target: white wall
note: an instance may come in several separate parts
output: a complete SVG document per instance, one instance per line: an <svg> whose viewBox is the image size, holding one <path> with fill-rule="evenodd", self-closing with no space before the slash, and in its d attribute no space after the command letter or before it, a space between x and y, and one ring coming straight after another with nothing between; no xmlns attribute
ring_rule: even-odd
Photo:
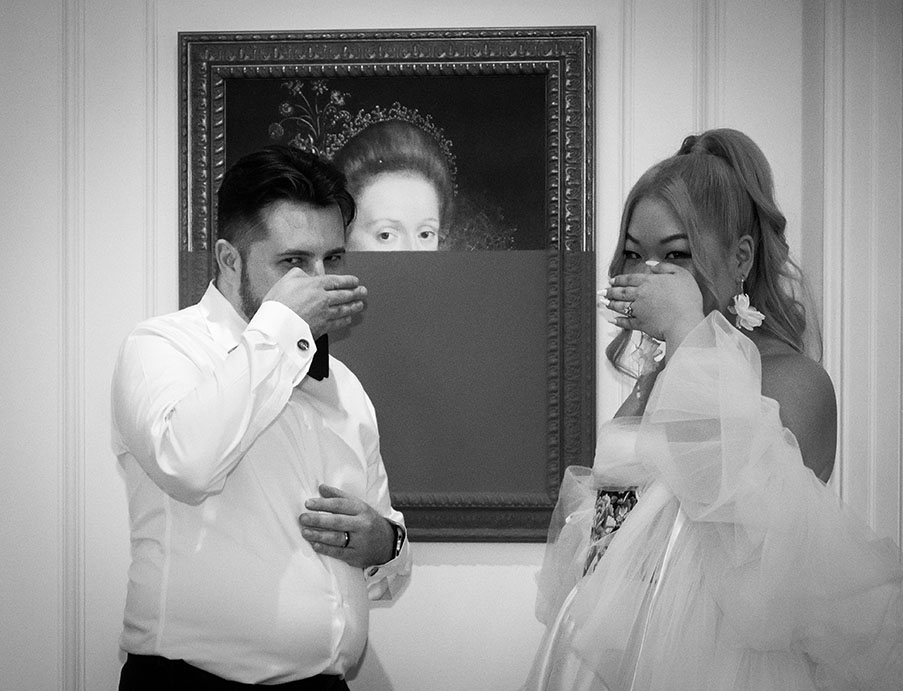
<svg viewBox="0 0 903 691"><path fill-rule="evenodd" d="M611 251L622 199L637 176L651 163L671 153L685 134L712 126L734 126L759 141L775 168L779 199L789 219L792 243L825 299L827 364L840 392L843 459L836 486L884 534L901 539L900 311L901 283L901 8L897 1L785 0L581 0L562 5L532 0L473 0L328 3L294 0L181 2L177 0L2 0L0 7L0 126L0 198L4 212L0 301L11 325L0 343L4 469L0 625L0 688L114 689L120 663L117 646L129 554L124 487L108 445L108 386L118 343L138 319L177 307L177 31L595 25L597 29L597 228L600 277ZM350 686L359 689L515 689L522 681L542 631L532 617L533 577L542 557L542 545L417 544L414 578L402 599L373 611L370 646ZM599 418L610 415L623 392L609 371L600 365ZM609 338L603 321L598 342Z"/></svg>
<svg viewBox="0 0 903 691"><path fill-rule="evenodd" d="M883 0L879 2L828 2L824 16L824 219L826 331L826 365L836 383L841 403L839 449L844 462L834 480L843 498L859 510L880 533L903 543L901 512L901 395L901 246L901 149L903 145L903 119L901 115L901 29L903 17L900 0Z"/></svg>
<svg viewBox="0 0 903 691"><path fill-rule="evenodd" d="M55 40L48 43L20 29L34 21L53 37L61 35L62 19L58 1L38 1L26 7L4 3L0 20L0 51L3 67L0 71L0 111L0 208L2 212L0 239L0 311L8 323L0 343L0 446L5 477L0 485L2 559L0 563L0 625L4 629L0 645L0 686L8 687L7 680L34 680L40 689L55 687L65 643L55 624L60 619L63 596L63 553L70 544L60 523L63 482L58 463L72 449L72 428L64 411L71 398L63 368L68 365L68 341L64 329L64 306L68 300L63 258L68 248L61 231L66 211L61 203L65 193L64 136L61 125L64 102L62 72L64 46ZM42 660L32 674L28 666L39 661L30 650L43 650ZM33 73L35 65L42 65L41 79L22 78ZM24 104L29 104L26 126Z"/></svg>

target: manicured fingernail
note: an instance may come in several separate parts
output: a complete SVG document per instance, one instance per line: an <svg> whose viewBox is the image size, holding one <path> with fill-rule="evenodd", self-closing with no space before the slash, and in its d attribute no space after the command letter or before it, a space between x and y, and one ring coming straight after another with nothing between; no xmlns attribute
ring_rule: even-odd
<svg viewBox="0 0 903 691"><path fill-rule="evenodd" d="M656 260L646 260L645 264L651 267L653 267L659 264L660 262Z"/></svg>

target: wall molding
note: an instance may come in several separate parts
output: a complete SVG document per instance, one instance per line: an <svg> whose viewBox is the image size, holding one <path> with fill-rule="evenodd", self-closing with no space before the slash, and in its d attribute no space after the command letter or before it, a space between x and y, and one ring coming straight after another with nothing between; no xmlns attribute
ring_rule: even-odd
<svg viewBox="0 0 903 691"><path fill-rule="evenodd" d="M61 172L62 208L60 229L60 311L61 357L60 368L62 385L59 427L62 435L59 465L60 539L60 658L58 662L59 688L66 691L85 688L85 491L84 476L86 443L85 430L85 212L85 0L63 0L61 4L62 68L61 156L63 163Z"/></svg>
<svg viewBox="0 0 903 691"><path fill-rule="evenodd" d="M843 243L844 195L844 47L843 0L827 0L824 4L824 74L823 217L823 307L822 318L824 342L823 362L828 373L837 386L840 395L844 378L844 333L843 286L844 248ZM843 397L839 398L838 457L832 484L843 499L844 459L849 457L844 429L846 420L843 414Z"/></svg>
<svg viewBox="0 0 903 691"><path fill-rule="evenodd" d="M636 15L635 0L623 0L621 18L621 75L620 90L621 107L620 111L621 147L621 171L619 195L617 202L618 206L622 203L635 179L635 145L634 101L636 60L635 55Z"/></svg>
<svg viewBox="0 0 903 691"><path fill-rule="evenodd" d="M824 184L823 189L824 251L824 365L837 387L839 414L838 445L839 457L832 483L842 498L880 534L903 542L903 444L901 440L903 393L903 375L901 363L901 316L888 292L900 299L903 257L900 240L903 199L903 128L901 124L901 67L903 56L899 5L874 1L865 3L829 0L823 4L824 86Z"/></svg>
<svg viewBox="0 0 903 691"><path fill-rule="evenodd" d="M158 282L159 269L161 265L157 209L159 197L158 172L158 87L157 69L158 63L158 3L154 0L145 0L145 48L144 52L145 72L145 166L143 170L145 178L145 274L144 278L145 306L145 317L155 316L160 313Z"/></svg>
<svg viewBox="0 0 903 691"><path fill-rule="evenodd" d="M695 91L694 116L696 132L701 132L716 126L723 122L723 108L724 92L723 77L725 73L726 53L724 43L726 15L726 9L722 0L698 0L694 5L694 34L696 53L694 68L694 85Z"/></svg>
<svg viewBox="0 0 903 691"><path fill-rule="evenodd" d="M636 169L635 109L634 96L636 85L636 0L622 0L620 6L618 35L620 42L618 53L620 64L614 72L618 75L617 92L618 105L617 134L612 140L616 158L609 160L618 172L613 198L609 201L610 213L599 214L596 234L597 270L597 289L608 285L609 260L615 251L622 206L637 176ZM614 369L605 354L605 348L613 334L613 329L601 318L602 323L597 328L597 420L605 420L613 415L632 388L632 383ZM607 72L600 66L596 74L603 75ZM598 118L597 123L605 128L606 123ZM605 232L606 222L613 231ZM604 84L597 90L604 95ZM597 141L602 141L603 135L597 137ZM605 199L604 193L598 196Z"/></svg>

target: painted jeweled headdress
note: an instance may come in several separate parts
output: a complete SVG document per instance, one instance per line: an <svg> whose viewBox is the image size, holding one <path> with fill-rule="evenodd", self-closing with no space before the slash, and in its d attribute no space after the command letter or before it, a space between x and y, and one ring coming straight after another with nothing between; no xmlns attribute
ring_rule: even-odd
<svg viewBox="0 0 903 691"><path fill-rule="evenodd" d="M445 161L451 180L455 181L457 172L455 156L452 151L451 141L446 137L442 129L435 124L430 115L423 115L416 109L406 107L395 101L388 109L378 105L368 112L361 111L344 127L340 131L326 134L325 155L331 159L351 140L371 126L380 122L401 121L415 126L430 136L435 142Z"/></svg>
<svg viewBox="0 0 903 691"><path fill-rule="evenodd" d="M279 105L280 120L270 123L269 130L270 138L276 140L288 139L287 143L291 146L332 159L349 141L369 127L379 122L400 121L416 126L432 138L443 156L452 180L456 179L457 168L451 142L433 121L430 115L423 115L417 110L395 102L388 108L378 105L369 111L360 110L354 117L345 105L350 98L348 93L329 88L325 79L304 80L297 79L283 82L281 86L289 91L289 98Z"/></svg>

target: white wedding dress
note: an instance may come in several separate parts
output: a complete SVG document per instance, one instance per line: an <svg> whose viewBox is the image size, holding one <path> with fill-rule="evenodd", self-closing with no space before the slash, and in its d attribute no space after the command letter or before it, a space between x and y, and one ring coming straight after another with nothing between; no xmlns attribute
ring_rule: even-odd
<svg viewBox="0 0 903 691"><path fill-rule="evenodd" d="M717 313L711 314L687 337L659 377L642 418L617 418L601 428L594 468L568 468L553 519L545 562L539 576L538 617L549 626L525 688L529 691L838 691L903 689L903 598L899 549L890 541L878 540L803 464L794 436L781 425L777 402L761 396L760 360L755 346ZM590 540L597 490L637 487L641 497L618 530L603 538L604 555L584 577Z"/></svg>

